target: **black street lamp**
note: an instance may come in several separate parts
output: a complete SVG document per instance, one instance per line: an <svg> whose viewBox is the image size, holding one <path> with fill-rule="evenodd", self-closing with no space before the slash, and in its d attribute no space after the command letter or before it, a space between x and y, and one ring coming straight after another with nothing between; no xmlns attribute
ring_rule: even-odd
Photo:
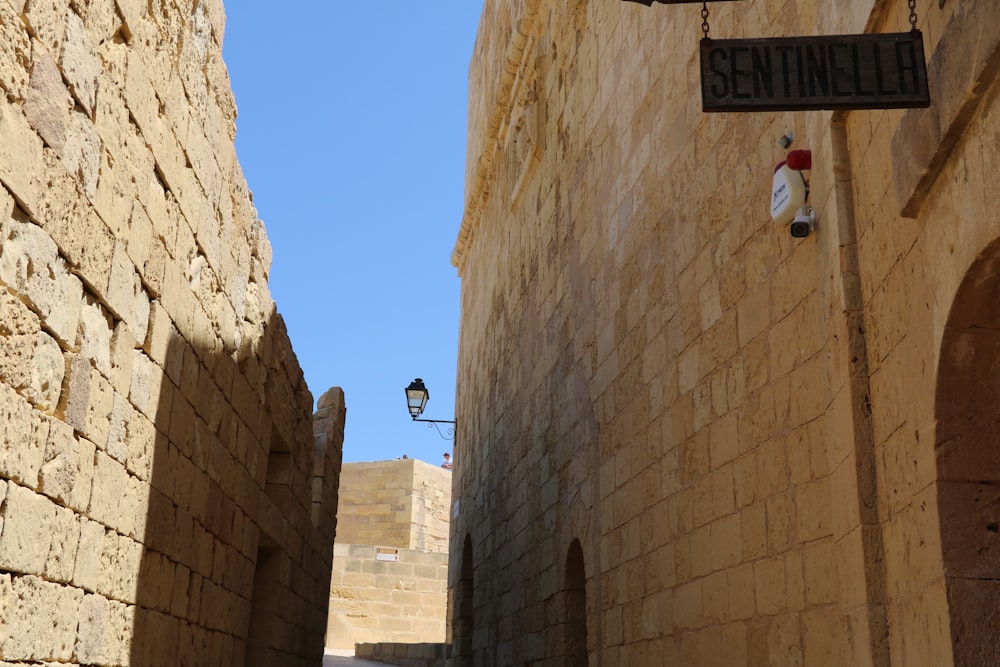
<svg viewBox="0 0 1000 667"><path fill-rule="evenodd" d="M429 393L421 378L417 378L405 389L407 400L407 405L412 419L416 420L423 412L429 399Z"/></svg>
<svg viewBox="0 0 1000 667"><path fill-rule="evenodd" d="M456 420L441 420L423 419L419 418L424 411L429 397L429 392L421 378L415 378L405 389L408 410L413 421L429 423L429 427L435 428L441 437L447 440L454 440L455 428L451 427L447 429L447 435L445 435L437 425L442 423L456 425Z"/></svg>

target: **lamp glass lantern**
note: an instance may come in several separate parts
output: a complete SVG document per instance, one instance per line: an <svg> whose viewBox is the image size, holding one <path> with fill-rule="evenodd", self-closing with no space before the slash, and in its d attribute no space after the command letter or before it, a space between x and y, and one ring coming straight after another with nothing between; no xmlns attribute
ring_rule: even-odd
<svg viewBox="0 0 1000 667"><path fill-rule="evenodd" d="M426 404L429 399L429 393L421 378L417 378L405 388L408 409L413 420L417 419L424 411Z"/></svg>

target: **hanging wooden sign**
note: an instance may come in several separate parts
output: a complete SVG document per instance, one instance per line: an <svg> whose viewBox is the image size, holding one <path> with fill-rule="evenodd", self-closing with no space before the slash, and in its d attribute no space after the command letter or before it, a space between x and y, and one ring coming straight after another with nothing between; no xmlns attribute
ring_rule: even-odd
<svg viewBox="0 0 1000 667"><path fill-rule="evenodd" d="M784 111L830 109L879 109L928 107L930 103L927 74L921 32L914 30L904 33L749 39L703 39L700 46L701 80L703 110L707 112L745 111Z"/></svg>
<svg viewBox="0 0 1000 667"><path fill-rule="evenodd" d="M625 1L637 2L646 6L651 6L655 2L662 4L692 4L705 2L706 0L627 0ZM709 1L720 1L718 0L707 0ZM725 1L735 1L733 0L722 0Z"/></svg>

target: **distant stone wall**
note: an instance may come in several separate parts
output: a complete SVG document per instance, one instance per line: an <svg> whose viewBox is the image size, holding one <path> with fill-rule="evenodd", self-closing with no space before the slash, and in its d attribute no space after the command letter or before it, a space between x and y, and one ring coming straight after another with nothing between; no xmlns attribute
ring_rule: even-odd
<svg viewBox="0 0 1000 667"><path fill-rule="evenodd" d="M353 648L356 643L389 641L402 643L444 642L446 630L447 579L448 557L446 553L430 553L406 549L398 549L398 562L378 560L375 547L367 545L338 545L334 549L334 571L331 583L331 602L327 630L327 646L331 648Z"/></svg>
<svg viewBox="0 0 1000 667"><path fill-rule="evenodd" d="M225 20L220 0L175 3L164 0L0 0L0 653L5 665L49 663L99 665L320 665L323 646L344 413L343 393L336 389L321 399L317 434L312 433L312 400L267 287L271 250L234 152L235 108L221 51Z"/></svg>
<svg viewBox="0 0 1000 667"><path fill-rule="evenodd" d="M341 477L337 541L334 554L330 609L326 642L330 648L350 648L359 642L443 642L446 634L448 544L451 471L414 459L344 464ZM398 561L379 560L375 555L378 547L397 552Z"/></svg>
<svg viewBox="0 0 1000 667"><path fill-rule="evenodd" d="M451 471L413 458L387 461L348 463L344 465L340 488L337 540L338 544L357 544L391 546L429 552L446 553L448 549L450 500L451 496Z"/></svg>

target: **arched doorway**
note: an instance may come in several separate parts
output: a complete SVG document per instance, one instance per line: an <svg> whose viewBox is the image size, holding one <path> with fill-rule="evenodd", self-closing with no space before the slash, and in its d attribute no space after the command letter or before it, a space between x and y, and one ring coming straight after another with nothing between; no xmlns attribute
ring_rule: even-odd
<svg viewBox="0 0 1000 667"><path fill-rule="evenodd" d="M994 242L972 265L958 290L943 336L935 403L937 421L936 450L941 537L955 665L977 665L1000 664L1000 535L1000 242Z"/></svg>
<svg viewBox="0 0 1000 667"><path fill-rule="evenodd" d="M563 600L562 608L563 616L560 653L565 667L585 667L588 663L587 638L587 610L585 565L582 547L579 539L574 539L570 544L567 554L562 594Z"/></svg>

